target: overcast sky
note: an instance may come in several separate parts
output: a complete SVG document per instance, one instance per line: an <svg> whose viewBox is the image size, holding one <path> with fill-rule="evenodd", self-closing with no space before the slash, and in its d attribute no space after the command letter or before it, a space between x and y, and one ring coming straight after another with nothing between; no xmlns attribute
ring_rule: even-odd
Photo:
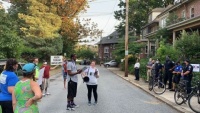
<svg viewBox="0 0 200 113"><path fill-rule="evenodd" d="M119 0L96 0L92 2L89 2L89 7L91 8L88 8L86 13L82 14L80 14L80 17L83 18L91 18L91 21L96 23L98 24L98 28L101 30L103 30L103 36L106 36L110 34L116 29L113 27L119 24L119 20L118 22L114 17L114 11L118 10L120 8L117 5L119 4Z"/></svg>

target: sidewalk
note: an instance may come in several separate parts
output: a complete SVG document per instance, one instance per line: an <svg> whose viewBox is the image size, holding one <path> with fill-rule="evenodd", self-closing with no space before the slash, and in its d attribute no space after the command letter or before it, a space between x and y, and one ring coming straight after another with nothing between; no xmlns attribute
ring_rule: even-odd
<svg viewBox="0 0 200 113"><path fill-rule="evenodd" d="M160 95L156 95L153 91L149 91L148 88L148 83L147 83L143 80L140 78L140 81L136 81L133 79L135 79L134 75L129 74L128 77L124 77L124 73L122 70L121 72L119 68L108 68L108 70L109 70L122 78L127 81L131 83L141 89L153 96L158 99L164 102L175 109L183 113L193 113L193 112L189 107L187 104L177 105L174 101L174 92L172 92L168 90L166 90L166 92L164 94Z"/></svg>

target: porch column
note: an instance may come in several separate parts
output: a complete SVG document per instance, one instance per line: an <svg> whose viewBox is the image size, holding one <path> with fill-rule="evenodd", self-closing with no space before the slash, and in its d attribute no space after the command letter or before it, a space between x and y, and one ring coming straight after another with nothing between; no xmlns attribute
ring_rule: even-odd
<svg viewBox="0 0 200 113"><path fill-rule="evenodd" d="M176 37L176 31L173 31L173 40L172 44L173 42L173 47L175 47Z"/></svg>
<svg viewBox="0 0 200 113"><path fill-rule="evenodd" d="M147 47L147 54L149 58L150 55L150 40L148 38Z"/></svg>

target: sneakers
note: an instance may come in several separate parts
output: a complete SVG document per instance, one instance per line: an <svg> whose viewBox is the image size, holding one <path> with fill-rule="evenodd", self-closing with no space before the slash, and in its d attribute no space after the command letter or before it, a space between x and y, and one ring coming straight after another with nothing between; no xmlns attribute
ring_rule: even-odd
<svg viewBox="0 0 200 113"><path fill-rule="evenodd" d="M70 104L67 105L67 110L75 111L73 110L75 110L73 106Z"/></svg>
<svg viewBox="0 0 200 113"><path fill-rule="evenodd" d="M43 98L46 94L44 93L42 94Z"/></svg>
<svg viewBox="0 0 200 113"><path fill-rule="evenodd" d="M88 105L91 106L91 102L89 100Z"/></svg>
<svg viewBox="0 0 200 113"><path fill-rule="evenodd" d="M49 91L48 93L47 91L46 95L50 95Z"/></svg>
<svg viewBox="0 0 200 113"><path fill-rule="evenodd" d="M96 100L93 105L97 105L98 104Z"/></svg>
<svg viewBox="0 0 200 113"><path fill-rule="evenodd" d="M74 103L70 104L73 106L71 107L77 108L80 106L78 105L77 105Z"/></svg>

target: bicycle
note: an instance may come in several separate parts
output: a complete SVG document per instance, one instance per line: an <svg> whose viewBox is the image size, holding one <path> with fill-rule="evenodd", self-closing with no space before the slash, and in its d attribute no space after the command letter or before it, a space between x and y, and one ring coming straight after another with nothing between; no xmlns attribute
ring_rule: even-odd
<svg viewBox="0 0 200 113"><path fill-rule="evenodd" d="M193 94L189 97L188 102L189 106L194 112L199 113L200 113L200 81L198 82L197 83L193 88Z"/></svg>
<svg viewBox="0 0 200 113"><path fill-rule="evenodd" d="M162 94L166 91L166 87L164 83L160 80L160 76L162 75L158 75L158 77L154 77L156 76L154 75L150 77L149 80L149 90L152 91L153 90L155 94L161 95Z"/></svg>
<svg viewBox="0 0 200 113"><path fill-rule="evenodd" d="M181 79L175 90L174 97L175 103L179 105L183 105L181 104L186 103L190 96L191 95L194 93L195 89L192 87L191 86L191 91L188 95L187 90L187 82L189 81Z"/></svg>

